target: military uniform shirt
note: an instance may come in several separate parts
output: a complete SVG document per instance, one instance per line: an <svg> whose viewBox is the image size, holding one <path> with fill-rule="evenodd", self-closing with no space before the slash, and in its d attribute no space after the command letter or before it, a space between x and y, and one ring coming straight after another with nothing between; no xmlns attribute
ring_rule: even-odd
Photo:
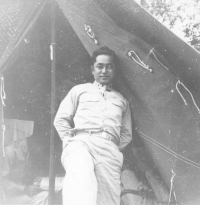
<svg viewBox="0 0 200 205"><path fill-rule="evenodd" d="M63 141L67 138L69 138L69 131L86 130L103 130L114 136L118 142L118 146L120 150L124 148L132 139L132 131L131 114L129 104L125 97L124 97L119 93L108 86L103 86L95 81L94 83L90 83L82 84L76 86L71 89L68 94L61 103L55 118L54 123L59 135Z"/></svg>

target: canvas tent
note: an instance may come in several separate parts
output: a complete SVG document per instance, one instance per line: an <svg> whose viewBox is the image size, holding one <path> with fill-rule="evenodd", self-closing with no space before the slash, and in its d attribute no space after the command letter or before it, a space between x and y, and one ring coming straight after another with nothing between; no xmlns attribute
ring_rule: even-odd
<svg viewBox="0 0 200 205"><path fill-rule="evenodd" d="M199 203L199 188L198 183L199 169L198 152L199 140L199 85L200 81L199 74L199 54L189 46L170 32L132 0L121 1L104 1L94 0L82 1L58 0L54 2L55 8L55 45L52 41L52 12L51 4L46 1L39 1L12 0L3 2L0 13L1 55L0 63L2 77L1 82L2 110L5 118L15 118L35 121L34 135L37 143L41 144L44 151L40 150L43 155L49 158L49 149L51 130L51 115L57 108L60 102L72 86L78 84L93 80L89 70L90 54L97 46L89 38L78 20L77 11L81 9L80 14L92 25L101 24L102 30L94 27L98 36L102 33L114 31L118 34L128 36L124 44L117 48L118 42L116 35L108 38L118 53L123 52L127 45L136 45L139 51L147 56L149 51L153 49L155 56L151 56L151 61L156 67L152 75L142 69L132 68L122 58L124 69L121 75L122 81L118 89L122 89L131 102L134 119L134 127L140 128L141 132L134 132L135 161L140 162L143 156L146 164L159 174L167 185L169 190L176 194L178 204L195 205ZM55 54L55 94L56 98L55 105L55 110L52 110L51 68L52 62L52 54ZM54 143L56 148L56 164L61 151L61 143L57 136ZM143 164L138 164L140 172L146 170ZM3 100L3 86L6 93L7 99ZM42 160L36 165L41 168L43 164ZM156 59L163 64L157 67ZM52 45L57 49L52 53ZM127 160L133 160L132 154ZM32 152L37 156L36 149ZM90 11L88 16L84 11ZM158 83L154 85L153 80ZM170 96L175 93L175 97Z"/></svg>

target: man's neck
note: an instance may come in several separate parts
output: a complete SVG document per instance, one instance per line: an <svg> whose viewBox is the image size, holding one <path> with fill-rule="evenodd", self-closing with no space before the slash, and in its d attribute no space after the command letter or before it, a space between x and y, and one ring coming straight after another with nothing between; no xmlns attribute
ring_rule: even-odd
<svg viewBox="0 0 200 205"><path fill-rule="evenodd" d="M112 84L106 85L107 84L102 84L100 83L95 80L94 83L96 85L100 88L106 86L106 88L110 89L111 91L112 89Z"/></svg>

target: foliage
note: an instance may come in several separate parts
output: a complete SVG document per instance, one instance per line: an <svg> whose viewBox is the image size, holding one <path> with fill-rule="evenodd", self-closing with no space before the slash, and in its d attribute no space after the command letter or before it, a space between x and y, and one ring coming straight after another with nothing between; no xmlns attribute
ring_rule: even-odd
<svg viewBox="0 0 200 205"><path fill-rule="evenodd" d="M200 1L196 0L139 0L141 1L136 1L139 3L162 23L169 28L176 34L192 46L199 51L200 51Z"/></svg>

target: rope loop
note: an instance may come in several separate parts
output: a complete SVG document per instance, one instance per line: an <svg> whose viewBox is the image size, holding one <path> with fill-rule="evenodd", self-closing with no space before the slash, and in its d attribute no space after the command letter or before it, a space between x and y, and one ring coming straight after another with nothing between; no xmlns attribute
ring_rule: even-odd
<svg viewBox="0 0 200 205"><path fill-rule="evenodd" d="M0 93L1 97L1 101L3 106L5 106L5 102L4 101L6 98L6 96L4 88L4 79L3 75L0 74L1 82L1 92L0 90L1 94Z"/></svg>
<svg viewBox="0 0 200 205"><path fill-rule="evenodd" d="M1 115L2 130L2 147L3 157L5 157L5 151L4 147L5 139L5 132L6 128L4 124L4 108L5 104L4 100L6 99L6 96L4 88L4 79L3 75L0 74L1 83L0 87L1 91L0 89L1 104L1 109L2 117Z"/></svg>
<svg viewBox="0 0 200 205"><path fill-rule="evenodd" d="M129 58L130 58L136 62L138 64L147 70L152 73L153 71L150 67L150 66L145 64L139 57L135 51L132 50L128 52L128 54Z"/></svg>
<svg viewBox="0 0 200 205"><path fill-rule="evenodd" d="M150 54L153 54L153 56L159 64L165 68L165 69L169 70L169 68L164 65L157 57L155 53L153 51L154 48L153 47L150 51Z"/></svg>
<svg viewBox="0 0 200 205"><path fill-rule="evenodd" d="M89 25L85 24L84 23L85 30L90 38L93 39L95 44L98 45L98 41L95 39L95 35L92 29Z"/></svg>
<svg viewBox="0 0 200 205"><path fill-rule="evenodd" d="M2 125L2 149L3 157L5 157L5 146L4 148L5 144L5 135L6 127L3 123Z"/></svg>

